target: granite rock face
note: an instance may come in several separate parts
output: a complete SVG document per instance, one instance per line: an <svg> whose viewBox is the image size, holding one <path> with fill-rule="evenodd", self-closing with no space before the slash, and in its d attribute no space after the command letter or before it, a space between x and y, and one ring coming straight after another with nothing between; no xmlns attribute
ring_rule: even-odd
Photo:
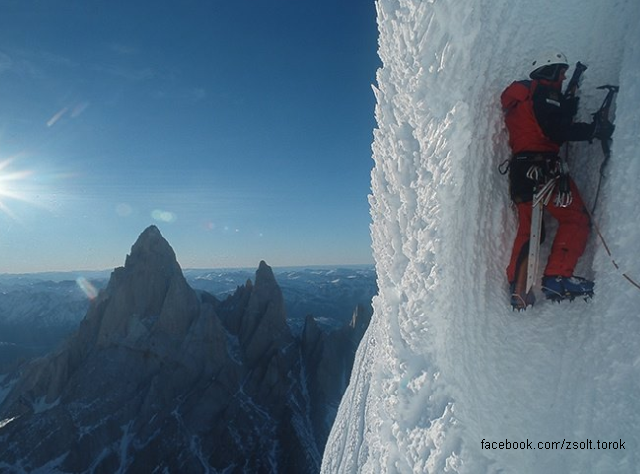
<svg viewBox="0 0 640 474"><path fill-rule="evenodd" d="M328 333L322 332L311 315L307 317L301 340L301 351L307 375L307 384L310 400L310 416L316 440L323 450L335 419L340 402L349 382L357 348L368 326L372 316L372 306L359 305L354 311L351 322L339 329Z"/></svg>

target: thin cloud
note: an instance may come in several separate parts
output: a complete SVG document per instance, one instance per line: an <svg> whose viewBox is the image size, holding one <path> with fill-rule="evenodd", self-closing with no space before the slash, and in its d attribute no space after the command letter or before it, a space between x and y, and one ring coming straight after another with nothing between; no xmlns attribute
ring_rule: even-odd
<svg viewBox="0 0 640 474"><path fill-rule="evenodd" d="M93 68L98 72L103 73L128 80L134 82L140 82L152 79L156 76L156 72L151 68L131 68L115 65L97 65Z"/></svg>
<svg viewBox="0 0 640 474"><path fill-rule="evenodd" d="M24 77L32 77L39 78L43 77L42 71L33 62L15 55L14 54L10 54L4 51L0 51L0 74L11 72Z"/></svg>
<svg viewBox="0 0 640 474"><path fill-rule="evenodd" d="M57 70L62 67L69 68L78 66L73 61L66 57L44 51L36 51L24 50L4 51L0 51L0 74L7 73L12 73L24 78L46 79L49 75L46 71L51 71L53 67Z"/></svg>

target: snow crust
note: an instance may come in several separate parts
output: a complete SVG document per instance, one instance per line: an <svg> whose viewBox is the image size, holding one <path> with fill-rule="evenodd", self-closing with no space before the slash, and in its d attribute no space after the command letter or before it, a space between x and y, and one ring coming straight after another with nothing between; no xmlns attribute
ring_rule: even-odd
<svg viewBox="0 0 640 474"><path fill-rule="evenodd" d="M640 216L638 140L640 133L640 2L633 0L599 2L579 0L378 0L379 52L383 65L378 74L376 118L379 127L374 133L371 207L373 244L379 288L373 320L359 348L350 384L341 404L323 459L322 473L570 473L637 472L640 456L640 291L621 276L623 272L640 282L640 261L637 250ZM505 271L515 231L515 215L509 201L507 180L496 168L509 154L499 101L500 92L512 81L527 78L529 60L544 49L561 49L573 64L579 60L589 65L581 89L580 120L588 121L606 95L595 87L605 84L619 84L613 154L606 173L595 219L620 269L616 270L595 231L576 273L596 280L596 296L591 302L546 303L539 292L536 307L521 313L510 311ZM570 146L569 165L587 204L593 202L602 152L598 141ZM531 449L485 449L483 441L530 443ZM597 441L617 442L618 449L597 449ZM546 224L551 238L556 230L552 219ZM547 253L551 239L542 247Z"/></svg>

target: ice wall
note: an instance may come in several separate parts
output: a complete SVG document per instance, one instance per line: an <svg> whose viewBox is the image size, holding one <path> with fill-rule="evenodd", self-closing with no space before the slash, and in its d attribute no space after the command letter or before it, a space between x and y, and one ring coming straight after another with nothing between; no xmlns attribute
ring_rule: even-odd
<svg viewBox="0 0 640 474"><path fill-rule="evenodd" d="M582 85L580 119L587 121L605 96L595 87L607 83L620 84L614 149L595 218L623 271L640 279L640 259L636 248L640 235L639 161L637 150L639 136L640 3L636 1L532 0L378 0L379 52L383 65L378 75L371 204L373 244L380 291L374 302L375 316L360 347L348 391L344 397L323 460L323 473L465 473L496 472L543 473L635 472L640 462L640 290L629 284L613 266L600 241L593 237L576 273L596 279L596 297L590 302L553 304L542 301L526 313L511 312L504 273L515 231L515 216L508 199L507 181L496 169L508 154L498 95L511 81L527 77L529 60L543 49L560 48L573 64L579 60L590 65ZM599 143L572 145L568 159L586 202L592 203L602 154ZM523 442L532 449L483 449L482 440ZM624 442L624 449L596 449L596 441ZM582 446L595 449L565 449L569 442Z"/></svg>

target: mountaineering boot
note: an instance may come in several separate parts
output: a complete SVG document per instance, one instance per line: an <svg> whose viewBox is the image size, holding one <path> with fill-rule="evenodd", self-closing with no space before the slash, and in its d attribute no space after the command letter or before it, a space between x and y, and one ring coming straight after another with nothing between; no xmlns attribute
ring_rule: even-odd
<svg viewBox="0 0 640 474"><path fill-rule="evenodd" d="M533 306L535 302L535 298L534 294L532 290L525 294L525 285L519 285L515 282L510 283L510 302L513 310L521 311L526 310L528 306ZM517 288L520 286L522 288Z"/></svg>
<svg viewBox="0 0 640 474"><path fill-rule="evenodd" d="M585 279L580 277L573 276L569 277L557 276L544 276L542 282L542 290L548 299L559 301L566 299L572 300L578 296L593 297L594 282Z"/></svg>

